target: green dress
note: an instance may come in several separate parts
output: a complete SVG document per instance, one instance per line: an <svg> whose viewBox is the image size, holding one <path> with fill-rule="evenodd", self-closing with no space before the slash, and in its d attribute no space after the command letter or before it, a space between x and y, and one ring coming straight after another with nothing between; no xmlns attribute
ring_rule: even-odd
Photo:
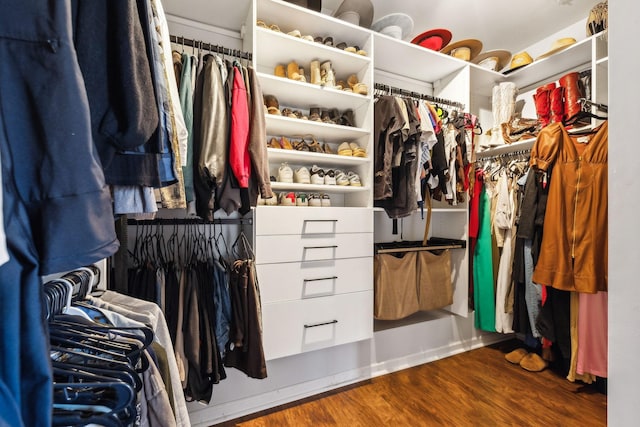
<svg viewBox="0 0 640 427"><path fill-rule="evenodd" d="M493 279L492 243L491 234L491 208L489 196L483 187L480 195L479 212L479 229L477 241L473 257L474 300L475 316L475 328L487 331L495 332L495 295Z"/></svg>

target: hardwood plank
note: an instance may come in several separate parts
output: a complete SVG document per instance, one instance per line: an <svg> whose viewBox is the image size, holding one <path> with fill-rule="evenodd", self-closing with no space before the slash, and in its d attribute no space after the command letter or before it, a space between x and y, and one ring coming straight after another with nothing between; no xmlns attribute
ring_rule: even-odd
<svg viewBox="0 0 640 427"><path fill-rule="evenodd" d="M532 373L506 361L503 356L517 345L517 341L509 341L375 378L358 384L221 424L225 426L253 427L272 426L348 426L352 427L395 426L606 426L606 395L598 392L595 386L570 382L549 369L539 373Z"/></svg>

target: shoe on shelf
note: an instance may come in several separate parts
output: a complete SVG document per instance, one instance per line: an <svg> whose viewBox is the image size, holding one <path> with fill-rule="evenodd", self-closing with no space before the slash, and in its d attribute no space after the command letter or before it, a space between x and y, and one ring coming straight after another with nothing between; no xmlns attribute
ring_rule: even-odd
<svg viewBox="0 0 640 427"><path fill-rule="evenodd" d="M283 108L282 112L282 116L288 117L291 118L297 118L292 109L288 108Z"/></svg>
<svg viewBox="0 0 640 427"><path fill-rule="evenodd" d="M347 156L353 156L353 151L351 147L349 142L342 142L338 147L338 152L337 150L338 155Z"/></svg>
<svg viewBox="0 0 640 427"><path fill-rule="evenodd" d="M295 148L293 146L287 137L283 136L280 139L280 144L283 149L292 150Z"/></svg>
<svg viewBox="0 0 640 427"><path fill-rule="evenodd" d="M296 204L296 196L294 192L283 192L279 194L278 200L278 204L282 206L295 206Z"/></svg>
<svg viewBox="0 0 640 427"><path fill-rule="evenodd" d="M264 104L267 108L267 112L270 114L275 115L281 115L280 109L279 107L279 103L276 97L272 95L264 95L263 100L264 98Z"/></svg>
<svg viewBox="0 0 640 427"><path fill-rule="evenodd" d="M355 126L355 122L353 110L351 109L346 109L342 114L337 122L338 124L351 127Z"/></svg>
<svg viewBox="0 0 640 427"><path fill-rule="evenodd" d="M278 203L278 198L276 194L274 193L272 197L264 199L265 205L268 206L276 206Z"/></svg>
<svg viewBox="0 0 640 427"><path fill-rule="evenodd" d="M331 200L329 195L325 193L322 193L321 196L321 206L324 207L330 207L331 205Z"/></svg>
<svg viewBox="0 0 640 427"><path fill-rule="evenodd" d="M319 107L311 107L310 109L309 120L318 122L322 122L321 113L321 111Z"/></svg>
<svg viewBox="0 0 640 427"><path fill-rule="evenodd" d="M257 27L268 29L269 28L266 23L262 20L261 19L257 19L256 24Z"/></svg>
<svg viewBox="0 0 640 427"><path fill-rule="evenodd" d="M296 118L304 120L308 120L308 117L305 115L299 110L294 110L293 113Z"/></svg>
<svg viewBox="0 0 640 427"><path fill-rule="evenodd" d="M320 69L322 82L323 86L331 88L335 86L336 82L335 77L335 73L332 67L332 64L330 60L327 60L320 65Z"/></svg>
<svg viewBox="0 0 640 427"><path fill-rule="evenodd" d="M312 60L310 63L310 82L313 84L317 85L321 85L322 83L320 67L320 63L319 60Z"/></svg>
<svg viewBox="0 0 640 427"><path fill-rule="evenodd" d="M355 173L351 171L350 170L347 174L348 181L350 186L352 186L361 187L362 185L359 176Z"/></svg>
<svg viewBox="0 0 640 427"><path fill-rule="evenodd" d="M305 79L304 73L300 73L300 68L296 62L297 61L292 61L288 63L287 68L287 78L301 82L306 82L306 77Z"/></svg>
<svg viewBox="0 0 640 427"><path fill-rule="evenodd" d="M340 170L336 169L335 172L336 185L341 186L346 186L350 185L349 183L349 179L345 173Z"/></svg>
<svg viewBox="0 0 640 427"><path fill-rule="evenodd" d="M342 42L338 43L335 47L338 49L343 50L347 48L348 47L346 43L345 42Z"/></svg>
<svg viewBox="0 0 640 427"><path fill-rule="evenodd" d="M293 142L293 148L298 151L302 151L309 152L310 150L310 148L306 141L303 139L299 140L301 141Z"/></svg>
<svg viewBox="0 0 640 427"><path fill-rule="evenodd" d="M309 206L309 198L307 194L305 193L298 193L296 199L296 206Z"/></svg>
<svg viewBox="0 0 640 427"><path fill-rule="evenodd" d="M330 169L329 169L324 172L324 184L327 185L336 185L336 175L334 170Z"/></svg>
<svg viewBox="0 0 640 427"><path fill-rule="evenodd" d="M335 123L331 118L329 111L330 110L322 110L321 113L321 121L325 123L331 124L335 124Z"/></svg>
<svg viewBox="0 0 640 427"><path fill-rule="evenodd" d="M310 179L311 184L320 185L326 184L325 183L325 171L317 166L318 165L313 165L310 174L311 174Z"/></svg>
<svg viewBox="0 0 640 427"><path fill-rule="evenodd" d="M257 200L256 204L259 206L264 205L266 204L264 198L263 200L260 194L258 194Z"/></svg>
<svg viewBox="0 0 640 427"><path fill-rule="evenodd" d="M308 205L310 206L317 207L321 207L322 205L322 199L320 194L318 193L313 193L309 195L309 200Z"/></svg>
<svg viewBox="0 0 640 427"><path fill-rule="evenodd" d="M278 25L276 24L271 24L269 28L274 31L278 32L282 32Z"/></svg>
<svg viewBox="0 0 640 427"><path fill-rule="evenodd" d="M275 148L282 149L282 147L280 143L277 138L273 137L272 137L269 142L268 145L269 148Z"/></svg>
<svg viewBox="0 0 640 427"><path fill-rule="evenodd" d="M297 169L296 169L293 175L294 181L295 183L306 184L310 184L311 182L309 169L306 167L301 167Z"/></svg>
<svg viewBox="0 0 640 427"><path fill-rule="evenodd" d="M325 143L324 143L322 147L325 154L336 154L336 153L333 148L329 144Z"/></svg>
<svg viewBox="0 0 640 427"><path fill-rule="evenodd" d="M286 163L282 163L278 170L278 182L289 183L293 183L293 177L294 175L292 170L290 166Z"/></svg>
<svg viewBox="0 0 640 427"><path fill-rule="evenodd" d="M278 77L286 78L286 70L284 65L282 64L277 64L274 69L274 75Z"/></svg>
<svg viewBox="0 0 640 427"><path fill-rule="evenodd" d="M307 134L303 136L305 138L309 137L312 141L308 143L309 148L311 152L322 153L323 151L322 147L321 146L316 139L312 134Z"/></svg>
<svg viewBox="0 0 640 427"><path fill-rule="evenodd" d="M332 37L330 35L323 40L323 44L327 46L333 46L334 42Z"/></svg>
<svg viewBox="0 0 640 427"><path fill-rule="evenodd" d="M352 150L352 155L355 157L360 157L364 158L367 157L366 150L360 147L357 143L353 142L349 144Z"/></svg>
<svg viewBox="0 0 640 427"><path fill-rule="evenodd" d="M305 35L301 37L302 39L310 42L314 42L314 37L311 35Z"/></svg>
<svg viewBox="0 0 640 427"><path fill-rule="evenodd" d="M302 37L302 35L300 31L296 29L293 30L287 33L288 35L293 37L300 38Z"/></svg>
<svg viewBox="0 0 640 427"><path fill-rule="evenodd" d="M356 46L348 46L343 49L347 52L353 53L356 54L359 48Z"/></svg>

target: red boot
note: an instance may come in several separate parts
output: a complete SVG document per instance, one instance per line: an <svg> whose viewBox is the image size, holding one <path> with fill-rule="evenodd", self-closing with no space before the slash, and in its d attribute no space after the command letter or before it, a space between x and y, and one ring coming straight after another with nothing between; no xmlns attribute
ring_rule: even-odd
<svg viewBox="0 0 640 427"><path fill-rule="evenodd" d="M564 122L567 122L571 118L581 111L582 106L577 100L585 95L580 85L579 73L575 72L567 74L559 79L559 83L564 89ZM574 123L574 126L579 126L579 123Z"/></svg>
<svg viewBox="0 0 640 427"><path fill-rule="evenodd" d="M550 122L554 123L558 122L563 123L564 105L564 101L563 96L564 88L560 86L553 89L550 93Z"/></svg>
<svg viewBox="0 0 640 427"><path fill-rule="evenodd" d="M538 88L533 96L535 104L537 116L541 127L544 127L548 125L550 120L550 95L551 91L555 88L555 83L552 83L545 85Z"/></svg>

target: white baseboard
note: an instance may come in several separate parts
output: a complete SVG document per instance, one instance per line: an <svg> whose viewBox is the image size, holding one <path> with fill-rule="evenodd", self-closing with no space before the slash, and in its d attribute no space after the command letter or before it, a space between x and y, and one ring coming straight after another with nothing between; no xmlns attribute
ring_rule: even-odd
<svg viewBox="0 0 640 427"><path fill-rule="evenodd" d="M455 342L449 345L402 357L343 372L311 381L307 381L262 394L199 409L191 408L190 415L193 427L207 427L219 423L272 408L373 378L379 376L427 363L477 348L489 345L512 338L512 335L484 334L467 340Z"/></svg>

